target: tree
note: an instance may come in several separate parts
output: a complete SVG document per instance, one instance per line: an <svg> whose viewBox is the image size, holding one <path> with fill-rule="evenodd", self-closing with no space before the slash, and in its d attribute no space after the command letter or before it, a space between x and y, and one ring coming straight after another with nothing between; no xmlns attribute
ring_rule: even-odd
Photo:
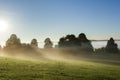
<svg viewBox="0 0 120 80"><path fill-rule="evenodd" d="M35 48L38 48L38 44L37 39L32 39L31 42L31 46Z"/></svg>
<svg viewBox="0 0 120 80"><path fill-rule="evenodd" d="M13 47L13 46L17 47L21 45L21 42L19 38L17 38L16 34L12 34L8 40L6 42L6 47Z"/></svg>
<svg viewBox="0 0 120 80"><path fill-rule="evenodd" d="M21 43L20 39L15 35L17 34L12 34L8 40L7 39L6 44L4 48L3 49L7 54L10 53L14 54L17 53L18 49L19 51L21 47Z"/></svg>
<svg viewBox="0 0 120 80"><path fill-rule="evenodd" d="M32 39L31 42L31 46L35 48L38 48L38 44L37 39Z"/></svg>
<svg viewBox="0 0 120 80"><path fill-rule="evenodd" d="M111 37L108 41L106 47L106 51L112 53L117 53L118 51L118 46L115 42L113 38Z"/></svg>
<svg viewBox="0 0 120 80"><path fill-rule="evenodd" d="M67 45L65 46L70 47L77 47L77 39L75 35L73 34L69 35L68 35L64 38L66 39L66 43Z"/></svg>
<svg viewBox="0 0 120 80"><path fill-rule="evenodd" d="M53 44L51 40L49 39L51 38L46 38L44 42L45 43L44 48L52 48L53 46Z"/></svg>
<svg viewBox="0 0 120 80"><path fill-rule="evenodd" d="M61 48L65 47L63 48L68 47L66 48L73 47L77 47L77 45L78 45L76 36L73 34L69 35L65 35L67 36L65 37L60 38L58 43L59 47L63 47Z"/></svg>
<svg viewBox="0 0 120 80"><path fill-rule="evenodd" d="M78 38L80 42L89 42L89 41L84 33L80 33L82 34L79 34Z"/></svg>
<svg viewBox="0 0 120 80"><path fill-rule="evenodd" d="M79 43L81 43L81 48L86 51L93 51L93 47L90 41L89 41L84 33L80 33L82 34L79 34L78 39Z"/></svg>
<svg viewBox="0 0 120 80"><path fill-rule="evenodd" d="M65 47L65 41L66 41L64 37L63 37L59 39L58 45L60 48Z"/></svg>
<svg viewBox="0 0 120 80"><path fill-rule="evenodd" d="M84 33L83 33L79 34L78 38L75 38L77 37L73 34L69 35L66 35L66 37L63 37L59 39L59 44L58 42L59 47L66 48L76 48L81 49L85 51L93 51L93 47L90 41L89 41Z"/></svg>

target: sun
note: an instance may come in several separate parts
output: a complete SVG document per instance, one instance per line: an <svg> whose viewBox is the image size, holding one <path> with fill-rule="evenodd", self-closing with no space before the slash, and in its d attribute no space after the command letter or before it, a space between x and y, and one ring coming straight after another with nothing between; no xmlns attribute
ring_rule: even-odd
<svg viewBox="0 0 120 80"><path fill-rule="evenodd" d="M0 32L3 32L7 30L8 28L8 22L3 20L0 20Z"/></svg>

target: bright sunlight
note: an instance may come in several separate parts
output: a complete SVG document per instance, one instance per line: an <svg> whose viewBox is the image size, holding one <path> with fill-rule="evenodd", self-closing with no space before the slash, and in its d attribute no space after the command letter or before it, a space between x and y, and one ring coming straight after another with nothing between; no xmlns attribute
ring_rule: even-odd
<svg viewBox="0 0 120 80"><path fill-rule="evenodd" d="M0 32L3 32L7 30L9 25L8 26L8 22L4 20L0 20Z"/></svg>

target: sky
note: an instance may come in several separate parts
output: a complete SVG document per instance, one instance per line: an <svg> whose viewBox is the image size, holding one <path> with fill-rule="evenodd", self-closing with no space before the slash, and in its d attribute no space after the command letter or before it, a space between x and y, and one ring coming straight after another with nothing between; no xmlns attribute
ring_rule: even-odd
<svg viewBox="0 0 120 80"><path fill-rule="evenodd" d="M30 41L34 38L35 38L39 41L37 42L43 42L45 38L50 37L53 42L57 42L59 39L59 38L64 36L68 34L74 34L77 36L81 33L85 33L88 39L108 39L111 37L115 38L116 39L120 39L120 0L0 0L0 20L3 20L7 22L8 26L7 30L5 31L0 31L0 45L4 45L6 40L10 37L11 34L16 34L21 40L21 42L26 43L30 43ZM0 26L1 29L3 27L1 26Z"/></svg>

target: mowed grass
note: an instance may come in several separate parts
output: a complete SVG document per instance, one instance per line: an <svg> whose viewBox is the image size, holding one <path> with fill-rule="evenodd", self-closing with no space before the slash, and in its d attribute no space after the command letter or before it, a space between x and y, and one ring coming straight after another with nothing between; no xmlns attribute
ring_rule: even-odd
<svg viewBox="0 0 120 80"><path fill-rule="evenodd" d="M91 62L85 61L70 60L72 61L67 60L63 60L59 61L43 59L37 60L26 60L16 59L0 57L0 80L120 80L120 66L118 65L104 64Z"/></svg>

